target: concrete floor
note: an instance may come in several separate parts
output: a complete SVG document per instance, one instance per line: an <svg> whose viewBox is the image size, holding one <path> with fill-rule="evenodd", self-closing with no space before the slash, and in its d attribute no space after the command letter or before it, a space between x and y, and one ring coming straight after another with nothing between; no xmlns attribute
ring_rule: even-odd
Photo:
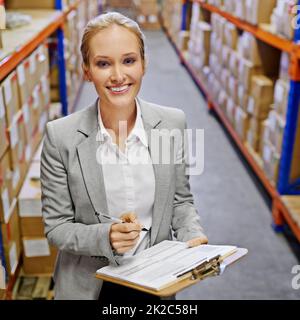
<svg viewBox="0 0 300 320"><path fill-rule="evenodd" d="M149 65L139 97L160 104L181 108L186 112L189 128L199 128L205 130L205 169L203 175L191 177L191 185L197 207L211 244L230 244L248 248L249 252L247 256L229 268L222 276L208 279L181 292L177 295L177 299L189 299L193 300L212 299L300 299L300 290L292 289L292 267L300 263L294 255L286 238L282 235L275 234L271 226L271 212L260 188L223 129L214 116L207 112L206 105L199 91L184 68L180 64L179 59L163 32L146 32L149 60ZM93 87L89 84L85 84L78 101L77 111L94 101L96 94ZM295 245L299 250L299 243Z"/></svg>

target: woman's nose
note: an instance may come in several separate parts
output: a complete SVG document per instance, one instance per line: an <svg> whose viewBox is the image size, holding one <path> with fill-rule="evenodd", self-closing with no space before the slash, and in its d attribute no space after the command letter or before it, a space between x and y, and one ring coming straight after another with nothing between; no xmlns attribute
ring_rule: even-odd
<svg viewBox="0 0 300 320"><path fill-rule="evenodd" d="M123 72L121 67L119 66L114 66L113 70L112 68L111 81L115 83L120 83L124 82L125 78L125 76Z"/></svg>

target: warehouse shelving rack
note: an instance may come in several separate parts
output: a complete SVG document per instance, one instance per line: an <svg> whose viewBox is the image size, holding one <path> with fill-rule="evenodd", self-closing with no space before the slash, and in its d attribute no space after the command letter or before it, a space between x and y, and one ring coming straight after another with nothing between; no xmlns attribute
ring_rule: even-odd
<svg viewBox="0 0 300 320"><path fill-rule="evenodd" d="M5 77L17 67L20 62L24 59L49 37L56 32L57 32L59 80L59 89L62 106L62 115L68 115L67 85L66 82L66 68L64 56L64 37L63 26L69 14L74 10L76 10L82 0L77 0L65 10L63 8L63 0L55 0L55 15L52 21L42 31L38 33L29 41L14 49L15 50L0 61L0 81L4 80ZM7 284L6 295L6 299L11 299L12 290L20 269L20 265L19 263L13 276L11 276ZM98 0L98 9L101 13L102 4L102 0ZM0 258L3 254L3 247L0 247ZM0 231L0 246L2 246L1 235ZM72 110L73 106L68 109Z"/></svg>
<svg viewBox="0 0 300 320"><path fill-rule="evenodd" d="M2 81L11 71L15 69L17 65L35 49L40 44L56 31L57 31L58 45L58 56L59 78L59 87L61 99L62 107L62 114L67 116L68 112L67 90L65 70L66 70L64 56L64 37L63 26L64 22L71 11L76 10L81 0L78 0L66 10L62 12L63 8L62 0L56 0L55 4L55 8L57 11L55 18L48 26L34 37L30 42L26 43L18 48L11 54L9 55L0 62L0 81ZM100 4L102 2L98 0Z"/></svg>
<svg viewBox="0 0 300 320"><path fill-rule="evenodd" d="M285 221L289 226L300 243L300 228L292 218L287 205L283 200L283 196L288 195L300 195L300 178L296 182L290 183L291 164L296 136L299 113L300 101L300 30L295 30L294 40L290 41L261 28L250 24L214 6L208 4L200 0L182 0L182 30L186 30L186 15L188 11L188 6L193 2L197 2L204 9L212 13L217 13L235 25L240 29L251 33L257 38L269 45L276 48L289 53L291 62L289 70L290 78L290 89L288 103L288 108L282 150L282 156L279 171L279 177L277 186L273 185L253 156L246 147L240 138L220 107L212 99L204 81L201 77L197 75L191 66L177 46L176 43L164 25L162 26L179 57L181 62L186 68L189 73L207 101L208 110L215 112L252 169L263 185L269 194L272 200L272 213L274 230L278 232L282 231ZM300 0L298 0L298 4L300 5Z"/></svg>

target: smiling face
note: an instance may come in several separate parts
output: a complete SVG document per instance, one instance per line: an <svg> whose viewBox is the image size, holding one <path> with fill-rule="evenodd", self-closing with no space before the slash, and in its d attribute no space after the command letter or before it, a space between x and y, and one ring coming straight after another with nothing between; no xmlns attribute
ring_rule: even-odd
<svg viewBox="0 0 300 320"><path fill-rule="evenodd" d="M100 31L92 37L89 43L90 52L89 57L89 66L84 67L85 76L94 83L97 92L101 100L101 106L106 107L125 108L129 108L135 105L135 99L140 89L144 72L144 64L141 55L137 36L132 32L124 27L114 24Z"/></svg>

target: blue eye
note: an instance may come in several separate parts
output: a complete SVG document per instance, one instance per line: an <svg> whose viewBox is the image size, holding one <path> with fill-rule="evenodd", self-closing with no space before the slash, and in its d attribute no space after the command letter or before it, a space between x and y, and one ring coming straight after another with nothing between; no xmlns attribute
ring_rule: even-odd
<svg viewBox="0 0 300 320"><path fill-rule="evenodd" d="M125 64L133 64L136 60L133 58L126 58L124 61Z"/></svg>
<svg viewBox="0 0 300 320"><path fill-rule="evenodd" d="M96 64L98 67L103 68L108 66L110 64L108 62L104 61L98 61Z"/></svg>

